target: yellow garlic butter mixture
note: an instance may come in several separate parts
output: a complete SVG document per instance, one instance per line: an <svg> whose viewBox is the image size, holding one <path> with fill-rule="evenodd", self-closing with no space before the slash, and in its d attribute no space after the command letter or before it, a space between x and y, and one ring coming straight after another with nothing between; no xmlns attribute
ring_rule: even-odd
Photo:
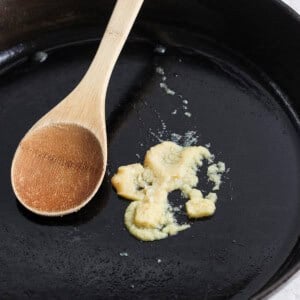
<svg viewBox="0 0 300 300"><path fill-rule="evenodd" d="M216 209L216 204L217 197L216 193L210 193L204 197L201 191L196 188L198 181L197 172L198 168L202 166L204 160L208 161L210 165L207 172L208 179L214 183L213 191L218 190L220 186L222 173L225 171L225 165L222 161L216 164L213 163L213 156L207 148L200 146L196 146L182 147L173 142L165 141L149 149L146 154L144 161L144 165L137 163L119 167L117 172L112 179L112 183L118 195L129 200L133 200L126 209L125 216L125 224L130 233L140 240L147 241L159 240L175 234L190 227L189 223L179 225L175 219L172 207L168 204L168 194L175 190L181 190L184 197L188 199L185 205L187 216L194 219L213 215Z"/></svg>

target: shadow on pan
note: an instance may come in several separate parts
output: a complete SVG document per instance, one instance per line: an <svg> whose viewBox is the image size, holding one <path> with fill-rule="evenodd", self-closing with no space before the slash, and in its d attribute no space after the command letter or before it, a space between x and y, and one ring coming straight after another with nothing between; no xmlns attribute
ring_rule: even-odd
<svg viewBox="0 0 300 300"><path fill-rule="evenodd" d="M40 6L36 0L23 4L21 16L8 0L3 3L11 13L2 18L0 28L4 28L1 43L1 59L2 73L0 83L0 137L3 142L0 151L2 208L0 212L1 264L0 286L5 298L73 297L77 299L110 298L130 298L147 299L151 297L187 299L246 299L255 295L260 298L268 293L299 268L300 189L299 100L300 51L299 18L277 1L192 1L187 4L180 1L146 1L142 14L114 72L108 94L107 109L109 137L109 166L106 184L92 202L79 213L60 219L39 219L17 206L9 181L10 162L18 141L36 120L72 90L86 70L97 46L97 39L102 33L110 11L114 1L89 1L85 3L65 1L56 4L46 1ZM146 150L157 142L156 137L162 131L162 120L168 129L162 134L162 139L169 139L172 133L184 135L189 129L197 132L199 145L210 142L218 160L224 160L231 170L220 192L216 216L204 222L194 222L192 228L174 237L150 244L137 241L123 228L123 215L128 203L118 198L109 186L109 178L119 165L136 162L136 154L143 156ZM174 97L165 95L159 87L161 78L154 72L157 66L163 67L167 74L167 83L177 92ZM182 101L178 94L189 100L190 119L181 113ZM35 53L44 50L48 57L45 62L37 61ZM167 47L164 54L153 51L159 43ZM171 195L171 201L182 201L177 193ZM119 256L124 251L128 253L128 257ZM175 116L171 114L176 108L178 112Z"/></svg>

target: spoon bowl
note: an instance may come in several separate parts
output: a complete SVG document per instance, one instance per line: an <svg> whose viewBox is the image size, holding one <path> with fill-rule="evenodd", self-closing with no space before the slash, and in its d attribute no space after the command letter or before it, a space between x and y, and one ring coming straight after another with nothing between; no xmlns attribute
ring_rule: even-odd
<svg viewBox="0 0 300 300"><path fill-rule="evenodd" d="M74 212L86 205L94 195L98 189L103 179L105 166L102 148L98 140L94 134L86 128L71 124L57 123L34 130L23 139L20 144L15 155L12 168L12 181L15 193L22 204L28 209L35 213L51 216L61 215Z"/></svg>

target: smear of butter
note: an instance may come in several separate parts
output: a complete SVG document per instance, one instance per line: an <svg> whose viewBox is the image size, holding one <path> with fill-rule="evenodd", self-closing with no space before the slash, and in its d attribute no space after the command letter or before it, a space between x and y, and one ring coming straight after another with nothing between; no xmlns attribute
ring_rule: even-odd
<svg viewBox="0 0 300 300"><path fill-rule="evenodd" d="M120 167L112 179L112 183L119 195L130 200L134 200L128 207L125 214L125 224L130 233L139 239L146 241L150 241L162 239L175 234L190 227L190 224L185 224L179 225L174 216L173 211L168 202L168 194L175 190L181 190L184 196L189 199L186 203L186 211L189 218L198 218L207 217L213 215L216 208L215 203L218 196L214 193L209 193L205 198L200 191L194 187L198 185L197 169L202 166L204 159L212 163L213 156L206 147L198 146L183 147L171 142L163 142L149 149L144 160L144 166L140 164L133 164ZM218 164L210 170L210 179L215 182L214 190L218 189L221 183L221 174L226 165Z"/></svg>
<svg viewBox="0 0 300 300"><path fill-rule="evenodd" d="M222 182L221 177L222 179L222 175L225 171L225 163L223 162L218 162L217 164L213 164L209 166L207 171L207 175L210 181L214 182L215 186L214 184L213 190L219 190L220 186Z"/></svg>

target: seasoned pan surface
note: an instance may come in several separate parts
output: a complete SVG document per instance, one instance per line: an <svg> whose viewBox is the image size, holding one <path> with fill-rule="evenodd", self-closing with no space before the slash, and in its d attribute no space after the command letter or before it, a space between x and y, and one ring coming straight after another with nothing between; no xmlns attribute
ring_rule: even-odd
<svg viewBox="0 0 300 300"><path fill-rule="evenodd" d="M0 83L0 181L1 196L0 225L0 287L4 298L72 298L76 299L117 298L141 298L220 299L224 298L245 299L257 293L281 270L298 255L297 245L300 225L300 149L297 112L291 108L278 83L269 78L259 66L217 42L178 30L174 39L156 39L147 32L141 31L132 35L121 56L112 77L107 100L107 121L109 144L109 166L103 185L89 205L78 213L61 218L44 218L36 216L23 209L16 200L10 185L10 164L18 142L35 121L67 95L81 78L93 56L98 42L81 40L71 45L53 44L51 51L46 49L47 59L43 53L30 55L27 59L2 73ZM225 161L230 169L221 188L215 217L193 223L192 228L166 240L150 243L139 242L128 233L123 224L123 216L128 202L117 197L110 184L110 179L118 166L140 161L148 148L162 140L170 140L176 134L182 136L181 143L192 137L197 144L205 145L209 143L218 160ZM155 71L158 66L165 70L168 86L177 93L173 96L167 94L160 88L161 76ZM174 192L170 198L171 203L185 204L179 193ZM210 187L202 174L199 187L207 192ZM188 100L188 116L183 106L183 99ZM186 221L185 213L179 213L178 220ZM162 44L167 48L164 54L156 44ZM92 32L88 30L80 35L90 37ZM165 29L174 33L177 27Z"/></svg>

